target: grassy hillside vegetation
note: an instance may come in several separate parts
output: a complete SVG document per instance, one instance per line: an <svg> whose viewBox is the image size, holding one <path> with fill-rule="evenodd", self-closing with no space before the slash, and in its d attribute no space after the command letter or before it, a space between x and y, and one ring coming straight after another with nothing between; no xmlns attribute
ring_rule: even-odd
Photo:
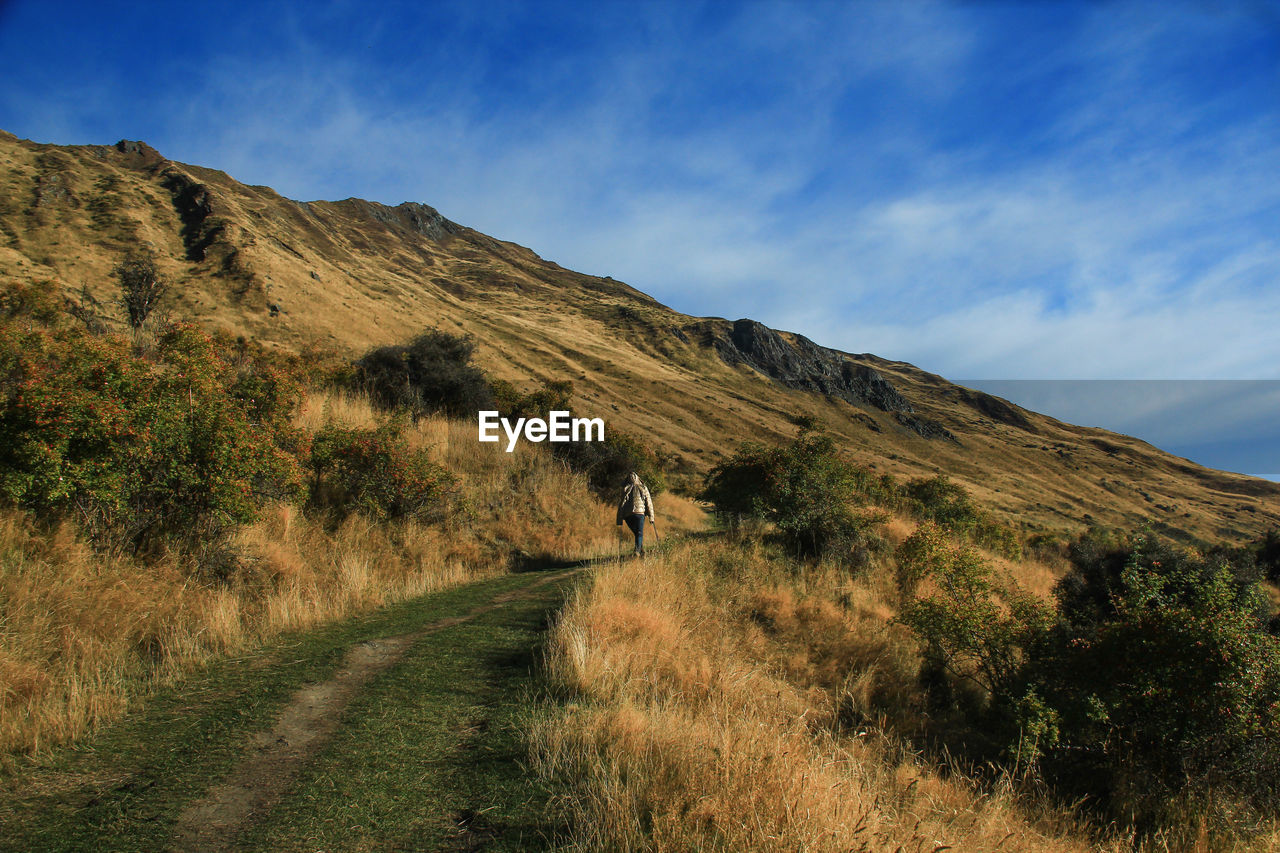
<svg viewBox="0 0 1280 853"><path fill-rule="evenodd" d="M0 747L6 763L76 738L192 668L283 633L500 572L618 550L611 498L624 473L637 469L656 492L665 550L644 561L602 563L554 625L546 671L554 694L529 725L534 770L573 791L557 820L574 850L1084 851L1280 850L1280 539L1280 485L1201 468L1130 438L1060 423L895 361L837 352L751 322L682 316L618 281L575 273L411 204L297 203L213 171L171 162L144 145L44 147L0 133ZM561 409L607 418L606 442L533 446L478 443L475 409L533 418ZM697 491L718 508L723 532L669 543L664 534L703 526Z"/></svg>
<svg viewBox="0 0 1280 853"><path fill-rule="evenodd" d="M835 352L793 333L778 332L751 321L682 315L618 280L569 271L523 247L478 233L419 203L389 207L356 199L299 203L210 169L173 162L139 141L107 146L54 146L19 140L0 130L0 278L31 285L46 279L104 305L119 299L114 270L139 247L149 248L155 274L170 285L158 292L144 263L131 309L96 319L126 331L142 306L281 352L340 351L348 362L365 357L369 372L411 373L484 394L485 387L454 357L445 371L421 371L419 357L441 349L425 331L432 328L473 341L475 367L528 393L529 384L572 382L580 415L606 418L609 432L625 432L662 457L670 486L692 488L746 437L772 445L789 439L799 418L830 435L856 463L905 482L946 474L994 517L1029 533L1075 536L1093 523L1124 529L1152 528L1171 536L1243 543L1280 524L1280 484L1202 468L1130 437L1061 423L882 355Z"/></svg>
<svg viewBox="0 0 1280 853"><path fill-rule="evenodd" d="M734 525L747 518L772 524L777 538L799 557L823 557L854 565L868 561L870 549L883 542L872 533L876 525L883 522L887 510L938 523L951 535L969 540L1014 560L1022 554L1019 534L976 505L965 490L943 474L900 482L894 477L854 463L839 452L832 437L810 432L806 425L790 444L774 448L750 441L709 472L701 496L715 505L717 512Z"/></svg>
<svg viewBox="0 0 1280 853"><path fill-rule="evenodd" d="M535 726L533 742L540 772L577 786L565 818L576 830L571 849L738 850L1273 850L1278 841L1280 654L1259 580L1268 569L1274 536L1252 550L1189 552L1151 536L1091 534L1062 552L1042 542L1027 548L945 479L899 483L858 470L821 437L803 433L791 446L747 446L709 476L708 494L725 514L752 520L723 542L689 543L649 562L603 567L571 603L554 633L549 667L563 703L551 721Z"/></svg>
<svg viewBox="0 0 1280 853"><path fill-rule="evenodd" d="M122 712L148 685L291 628L306 626L540 560L582 556L615 547L611 510L590 494L585 477L524 444L511 453L476 442L474 422L382 410L363 395L329 389L296 358L284 358L174 322L116 335L68 316L57 288L10 286L0 298L0 458L0 746L6 753L31 752L74 737Z"/></svg>
<svg viewBox="0 0 1280 853"><path fill-rule="evenodd" d="M473 339L436 329L418 335L407 344L375 348L356 361L350 374L342 376L340 382L365 394L385 411L407 413L414 418L431 413L472 418L481 410L494 410L512 422L532 418L547 419L552 411L573 412L574 383L564 379L545 379L538 388L522 393L510 380L492 379L470 362L477 347ZM656 494L666 489L665 463L651 449L615 426L605 430L603 441L579 441L550 444L546 448L569 467L584 474L594 492L610 500L630 471L638 471Z"/></svg>
<svg viewBox="0 0 1280 853"><path fill-rule="evenodd" d="M895 732L885 708L911 708L917 658L905 629L893 623L891 579L880 571L854 578L830 564L802 571L789 559L750 542L683 546L655 560L604 566L568 608L555 631L549 665L563 694L563 711L532 732L539 772L575 785L563 804L575 832L567 850L835 851L968 850L1085 851L1087 836L1060 812L1025 807L1013 785L983 786L946 767L936 768Z"/></svg>
<svg viewBox="0 0 1280 853"><path fill-rule="evenodd" d="M1057 586L1055 607L999 582L985 559L970 547L943 542L936 528L922 526L903 547L901 558L934 583L931 593L910 600L901 617L925 643L922 673L929 703L949 743L975 756L1035 771L1065 796L1088 797L1103 814L1155 835L1191 823L1215 840L1280 813L1280 640L1267 631L1271 616L1257 569L1243 554L1187 552L1146 534L1113 540L1084 539L1072 548L1073 568Z"/></svg>

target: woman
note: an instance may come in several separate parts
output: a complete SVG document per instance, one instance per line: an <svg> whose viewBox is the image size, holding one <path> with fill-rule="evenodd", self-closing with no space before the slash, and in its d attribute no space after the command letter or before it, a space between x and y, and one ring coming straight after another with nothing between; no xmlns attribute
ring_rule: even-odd
<svg viewBox="0 0 1280 853"><path fill-rule="evenodd" d="M617 524L621 525L624 521L635 536L635 556L642 556L645 521L646 517L652 521L654 517L652 497L636 472L631 472L624 484L622 496L617 512Z"/></svg>

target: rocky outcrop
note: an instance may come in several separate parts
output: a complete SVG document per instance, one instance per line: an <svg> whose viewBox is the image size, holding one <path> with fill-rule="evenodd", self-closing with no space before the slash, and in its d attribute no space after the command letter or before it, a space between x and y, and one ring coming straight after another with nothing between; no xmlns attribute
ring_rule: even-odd
<svg viewBox="0 0 1280 853"><path fill-rule="evenodd" d="M695 328L724 361L730 364L744 364L788 387L820 393L858 405L868 405L885 412L893 413L901 425L925 438L942 438L955 441L954 435L939 424L916 415L908 400L871 366L852 361L843 353L817 344L805 337L797 335L790 341L774 330L754 320L740 318L727 328L723 321L703 322Z"/></svg>
<svg viewBox="0 0 1280 853"><path fill-rule="evenodd" d="M443 242L449 237L462 231L462 227L444 217L432 207L414 202L405 202L394 207L358 199L350 199L337 203L349 211L376 221L393 228L414 232L437 242Z"/></svg>
<svg viewBox="0 0 1280 853"><path fill-rule="evenodd" d="M391 209L396 213L396 219L405 227L436 241L442 241L461 230L461 227L444 217L432 207L417 202L405 202Z"/></svg>
<svg viewBox="0 0 1280 853"><path fill-rule="evenodd" d="M840 352L821 346L802 336L796 336L793 344L776 331L754 320L741 319L734 322L730 329L717 328L703 329L710 343L723 360L731 364L745 364L788 387L818 392L859 404L868 404L886 412L912 412L911 404L886 380L871 367L850 361Z"/></svg>
<svg viewBox="0 0 1280 853"><path fill-rule="evenodd" d="M80 206L77 198L74 160L63 153L53 149L45 149L36 159L38 170L35 180L31 202L31 211L38 215L47 210L61 208L72 208Z"/></svg>
<svg viewBox="0 0 1280 853"><path fill-rule="evenodd" d="M180 233L189 261L204 261L209 248L222 239L225 231L225 223L214 215L213 199L207 186L195 180L189 175L177 168L170 168L161 173L161 183L170 193L174 207L182 223Z"/></svg>
<svg viewBox="0 0 1280 853"><path fill-rule="evenodd" d="M923 438L940 438L959 443L953 433L940 424L916 414L911 404L887 379L871 366L852 361L842 352L821 346L798 333L791 342L763 323L748 319L736 320L727 329L723 321L705 321L691 328L729 364L745 364L786 387L817 392L859 405L867 405L892 414L897 423Z"/></svg>
<svg viewBox="0 0 1280 853"><path fill-rule="evenodd" d="M980 413L994 421L1018 428L1035 434L1037 430L1017 407L1000 398L978 391L962 388L959 392L959 400Z"/></svg>
<svg viewBox="0 0 1280 853"><path fill-rule="evenodd" d="M146 169L153 168L168 162L160 153L144 142L131 140L120 140L115 144L114 148L117 153L117 160L122 161L124 165L131 168Z"/></svg>
<svg viewBox="0 0 1280 853"><path fill-rule="evenodd" d="M213 188L193 177L177 164L167 163L158 173L160 183L170 194L172 203L181 223L180 235L189 261L205 264L207 269L231 284L230 294L239 304L261 311L267 311L266 284L246 256L244 233L228 214L226 204L221 201Z"/></svg>
<svg viewBox="0 0 1280 853"><path fill-rule="evenodd" d="M895 420L900 424L923 438L930 439L944 439L960 444L955 435L937 422L914 415L899 411L894 413Z"/></svg>
<svg viewBox="0 0 1280 853"><path fill-rule="evenodd" d="M73 190L73 180L69 173L56 171L40 174L36 180L32 204L33 209L38 211L43 209L55 207L71 207L76 206L77 199Z"/></svg>

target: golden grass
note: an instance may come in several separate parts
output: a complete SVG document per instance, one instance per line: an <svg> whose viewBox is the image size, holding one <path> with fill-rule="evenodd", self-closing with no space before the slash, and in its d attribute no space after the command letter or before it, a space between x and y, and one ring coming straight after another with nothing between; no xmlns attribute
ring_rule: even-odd
<svg viewBox="0 0 1280 853"><path fill-rule="evenodd" d="M281 632L303 628L504 571L524 558L564 559L611 552L616 547L611 510L588 493L584 481L543 452L523 447L510 455L475 440L474 426L429 418L409 428L409 440L429 451L460 477L461 504L439 525L408 523L376 524L354 515L333 528L284 503L268 507L261 520L236 532L228 542L235 570L226 581L204 580L192 558L174 554L146 563L93 551L69 525L51 532L34 530L28 517L18 512L0 513L0 752L33 752L80 737L101 722L121 715L135 696L208 659L256 645ZM351 426L372 426L378 417L364 399L330 393L309 398L298 421L311 431L332 420Z"/></svg>
<svg viewBox="0 0 1280 853"><path fill-rule="evenodd" d="M296 352L318 345L352 355L409 338L431 326L475 335L477 364L491 375L526 385L546 378L575 381L575 406L673 456L683 477L696 478L745 437L779 444L795 434L794 415L808 414L858 461L903 479L946 471L998 515L1042 532L1073 533L1084 530L1086 513L1105 526L1140 527L1153 513L1205 539L1256 537L1280 520L1280 499L1271 486L1240 476L1193 469L1133 438L1063 424L1027 412L1032 432L983 418L935 378L905 364L853 357L875 368L907 398L920 416L940 421L960 442L926 441L873 407L854 407L817 394L789 389L744 366L729 366L692 326L703 321L665 308L621 284L564 270L521 248L463 232L442 243L413 230L375 225L360 202L312 203L301 220L292 204L219 173L169 164L201 183L226 226L208 261L190 263L179 218L149 171L130 164L123 155L96 147L49 147L0 136L0 227L22 240L0 247L0 277L19 282L52 280L74 295L84 284L105 304L114 296L112 270L130 245L151 245L161 273L173 283L165 309L206 326ZM287 308L277 316L265 311L267 295L257 287L233 296L213 260L231 252L253 280L271 283L271 300ZM25 215L42 177L53 172L75 192L80 204L46 204ZM109 201L111 225L95 220L96 201ZM1163 516L1152 502L1179 507L1176 516ZM106 195L96 188L105 180L115 187Z"/></svg>
<svg viewBox="0 0 1280 853"><path fill-rule="evenodd" d="M656 516L660 535L668 533L677 536L702 530L707 527L709 515L709 505L684 496L668 492L655 497Z"/></svg>
<svg viewBox="0 0 1280 853"><path fill-rule="evenodd" d="M1004 577L1007 583L1032 594L1046 601L1052 601L1054 587L1065 573L1064 568L1048 564L1034 559L1010 560L991 553L984 553L984 557L993 565L997 575Z"/></svg>
<svg viewBox="0 0 1280 853"><path fill-rule="evenodd" d="M535 765L544 774L572 781L573 795L565 799L574 850L872 851L993 850L1082 851L1090 847L1061 817L1031 819L1010 787L983 791L957 774L940 775L885 734L879 708L910 701L884 692L909 691L917 660L889 619L893 608L880 569L856 580L834 569L819 569L797 578L758 549L721 543L678 546L665 555L642 561L609 563L575 596L555 629L548 661L554 680L575 698L565 712L533 724Z"/></svg>
<svg viewBox="0 0 1280 853"><path fill-rule="evenodd" d="M380 424L380 418L365 396L343 391L327 390L305 397L294 423L311 433L317 432L323 427L331 424L347 428L372 428Z"/></svg>
<svg viewBox="0 0 1280 853"><path fill-rule="evenodd" d="M1273 826L1251 839L1214 837L1192 813L1185 824L1139 841L1081 818L1007 775L983 784L969 778L953 763L938 768L908 746L922 729L923 699L917 686L918 650L907 630L894 621L898 597L891 558L880 556L856 576L829 564L802 567L745 538L682 543L646 560L605 563L572 599L554 628L547 655L548 672L563 701L531 719L529 735L535 770L571 786L561 805L573 834L563 849L587 851L940 851L1141 851L1147 853L1230 851L1259 853L1280 848L1280 830ZM1009 583L1047 597L1062 568L1035 560L1007 561L985 553ZM914 528L910 520L890 516L883 528L888 541L901 541Z"/></svg>

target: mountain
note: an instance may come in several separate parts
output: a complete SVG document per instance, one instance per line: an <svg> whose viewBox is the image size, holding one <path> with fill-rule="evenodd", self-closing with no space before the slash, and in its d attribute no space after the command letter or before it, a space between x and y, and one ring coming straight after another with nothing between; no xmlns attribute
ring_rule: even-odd
<svg viewBox="0 0 1280 853"><path fill-rule="evenodd" d="M142 142L81 146L36 144L0 131L0 280L50 280L105 301L113 297L113 268L132 247L148 246L170 284L168 312L288 350L317 344L354 355L434 326L475 336L478 364L494 375L526 385L551 378L573 381L577 408L648 441L689 477L703 473L745 439L779 442L795 434L795 417L808 415L862 463L902 478L946 472L990 509L1033 530L1076 531L1091 523L1134 528L1146 523L1212 540L1239 540L1280 524L1280 484L1205 468L1130 437L1064 423L905 364L873 355L844 353L746 319L699 318L681 314L622 282L567 270L526 248L486 236L415 202L392 207L362 200L296 202L265 187L243 185L220 171L170 161Z"/></svg>

